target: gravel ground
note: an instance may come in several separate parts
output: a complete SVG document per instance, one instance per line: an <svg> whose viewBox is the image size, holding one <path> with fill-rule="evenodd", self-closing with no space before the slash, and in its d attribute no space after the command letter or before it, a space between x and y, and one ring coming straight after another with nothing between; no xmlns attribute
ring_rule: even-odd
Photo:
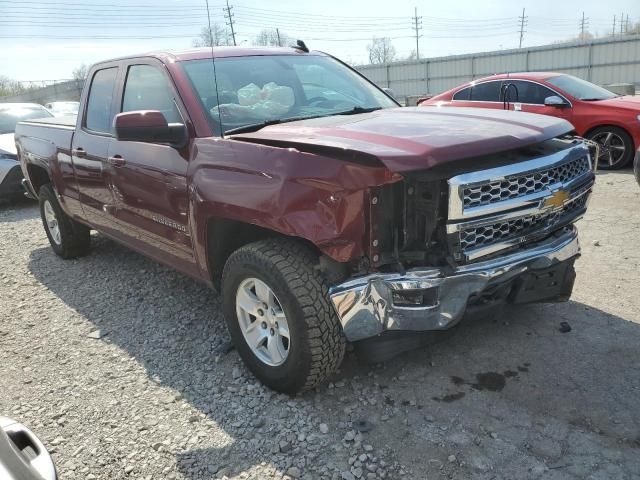
<svg viewBox="0 0 640 480"><path fill-rule="evenodd" d="M35 205L0 206L0 413L20 420L37 432L50 448L63 480L84 479L326 478L347 480L356 478L613 479L640 477L640 250L640 191L629 172L600 174L587 218L581 222L583 256L578 263L578 279L571 303L510 308L488 318L464 322L438 343L374 367L360 364L354 355L348 355L341 371L328 386L292 399L272 392L259 385L243 367L235 351L227 351L228 339L216 294L196 282L97 235L90 256L72 261L59 260L49 248ZM566 334L559 331L560 322L568 322L573 329Z"/></svg>

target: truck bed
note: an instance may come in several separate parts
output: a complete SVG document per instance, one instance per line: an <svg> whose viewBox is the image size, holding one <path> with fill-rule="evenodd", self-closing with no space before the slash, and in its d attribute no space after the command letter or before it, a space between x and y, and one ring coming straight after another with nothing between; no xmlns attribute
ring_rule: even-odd
<svg viewBox="0 0 640 480"><path fill-rule="evenodd" d="M69 115L67 116L54 117L50 117L39 119L33 119L23 122L26 123L32 123L42 125L62 126L75 128L77 116L75 115Z"/></svg>

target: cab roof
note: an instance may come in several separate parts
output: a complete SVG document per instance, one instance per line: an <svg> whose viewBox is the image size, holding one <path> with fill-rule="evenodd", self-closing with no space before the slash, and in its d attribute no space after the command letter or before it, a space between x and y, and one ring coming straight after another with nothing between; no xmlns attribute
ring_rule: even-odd
<svg viewBox="0 0 640 480"><path fill-rule="evenodd" d="M156 58L166 63L173 63L178 61L232 57L255 56L284 55L327 55L317 51L304 52L302 49L289 47L240 47L224 46L222 47L205 47L174 51L170 50L162 51L155 51L134 55L130 55L98 62L98 64L133 58L148 57Z"/></svg>

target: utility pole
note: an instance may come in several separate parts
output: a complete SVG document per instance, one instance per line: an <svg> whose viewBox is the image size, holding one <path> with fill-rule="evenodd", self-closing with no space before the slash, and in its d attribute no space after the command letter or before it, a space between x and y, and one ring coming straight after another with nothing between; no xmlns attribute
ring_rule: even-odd
<svg viewBox="0 0 640 480"><path fill-rule="evenodd" d="M523 8L522 12L522 16L519 17L520 21L520 33L519 48L522 48L523 36L524 32L524 28L527 17L525 15L525 8Z"/></svg>
<svg viewBox="0 0 640 480"><path fill-rule="evenodd" d="M278 46L280 47L282 46L281 42L280 33L279 35L279 30L280 29L276 28L276 32L277 36Z"/></svg>
<svg viewBox="0 0 640 480"><path fill-rule="evenodd" d="M624 11L621 15L620 28L620 33L622 36L623 32L624 15Z"/></svg>
<svg viewBox="0 0 640 480"><path fill-rule="evenodd" d="M627 15L625 25L625 34L628 33L629 23L629 15L627 12Z"/></svg>
<svg viewBox="0 0 640 480"><path fill-rule="evenodd" d="M226 25L230 26L234 46L236 46L236 39L234 27L234 23L232 9L233 7L229 5L229 0L226 0L226 8L222 8L225 12L225 19L227 20Z"/></svg>
<svg viewBox="0 0 640 480"><path fill-rule="evenodd" d="M616 32L616 16L614 13L613 20L613 25L612 32L612 36L615 36Z"/></svg>
<svg viewBox="0 0 640 480"><path fill-rule="evenodd" d="M588 25L588 18L585 19L585 15L583 11L582 13L582 18L580 22L580 40L584 41L585 39L585 29Z"/></svg>
<svg viewBox="0 0 640 480"><path fill-rule="evenodd" d="M417 13L417 7L414 7L414 15L412 18L414 26L415 31L416 43L416 58L418 61L420 57L419 52L419 39L421 36L419 33L422 27L422 19L421 15L420 18Z"/></svg>

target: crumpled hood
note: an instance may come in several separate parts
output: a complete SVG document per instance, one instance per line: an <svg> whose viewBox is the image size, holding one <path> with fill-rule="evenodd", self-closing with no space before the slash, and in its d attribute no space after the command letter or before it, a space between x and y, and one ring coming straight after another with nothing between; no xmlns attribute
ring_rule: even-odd
<svg viewBox="0 0 640 480"><path fill-rule="evenodd" d="M534 144L572 131L573 127L567 121L553 117L520 112L472 108L407 107L381 110L365 114L333 116L299 121L266 127L254 133L231 135L233 139L310 151L315 146L331 149L341 152L353 152L376 157L391 171L398 172L428 169L458 160L510 150Z"/></svg>
<svg viewBox="0 0 640 480"><path fill-rule="evenodd" d="M0 135L0 155L4 154L17 155L17 149L16 149L14 133L8 133Z"/></svg>

